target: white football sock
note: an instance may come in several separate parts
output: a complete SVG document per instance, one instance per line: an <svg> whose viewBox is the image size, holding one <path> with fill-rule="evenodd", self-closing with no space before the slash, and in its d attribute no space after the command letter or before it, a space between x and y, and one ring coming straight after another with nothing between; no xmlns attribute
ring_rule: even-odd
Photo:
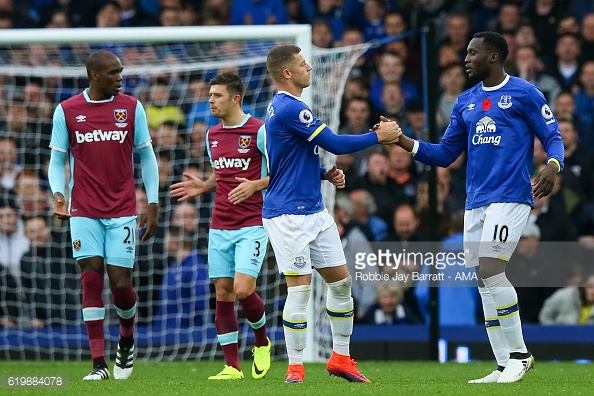
<svg viewBox="0 0 594 396"><path fill-rule="evenodd" d="M493 300L489 292L486 287L480 287L478 288L482 303L485 319L485 325L489 341L498 365L499 366L505 367L509 359L509 347L499 321Z"/></svg>
<svg viewBox="0 0 594 396"><path fill-rule="evenodd" d="M283 311L283 326L287 352L289 360L289 364L302 364L303 350L306 345L307 322L306 319L306 309L310 295L311 285L288 287L287 297Z"/></svg>
<svg viewBox="0 0 594 396"><path fill-rule="evenodd" d="M351 335L353 330L354 312L354 306L353 299L351 295L351 287L352 279L350 275L348 277L336 282L328 283L327 304L327 313L330 320L333 342L333 351L341 355L350 356L349 348Z"/></svg>
<svg viewBox="0 0 594 396"><path fill-rule="evenodd" d="M491 295L497 311L497 316L509 347L509 353L519 352L526 353L527 349L524 342L518 305L517 294L514 288L507 278L504 272L482 280Z"/></svg>

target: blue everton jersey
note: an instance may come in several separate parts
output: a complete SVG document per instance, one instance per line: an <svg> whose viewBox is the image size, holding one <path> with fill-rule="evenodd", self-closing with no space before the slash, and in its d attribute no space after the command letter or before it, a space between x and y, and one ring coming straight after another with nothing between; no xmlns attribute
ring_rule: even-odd
<svg viewBox="0 0 594 396"><path fill-rule="evenodd" d="M440 144L420 143L414 159L433 165L448 167L466 148L468 153L466 187L467 193L465 209L471 209L497 202L515 202L533 205L532 187L530 181L530 176L533 165L534 135L538 137L550 160L556 161L563 168L564 150L557 122L542 93L538 88L522 79L508 76L496 87L484 87L481 83L462 93L455 102L448 127Z"/></svg>
<svg viewBox="0 0 594 396"><path fill-rule="evenodd" d="M263 218L271 218L284 214L296 214L300 215L316 213L324 209L321 192L320 163L318 146L311 142L316 136L326 128L326 124L315 118L307 105L298 98L284 91L279 91L269 104L265 121L265 144L267 155L270 180L263 207Z"/></svg>

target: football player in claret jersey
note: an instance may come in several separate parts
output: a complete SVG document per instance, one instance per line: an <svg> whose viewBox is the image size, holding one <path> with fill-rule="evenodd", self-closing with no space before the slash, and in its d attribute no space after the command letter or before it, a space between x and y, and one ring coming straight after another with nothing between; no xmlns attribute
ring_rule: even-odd
<svg viewBox="0 0 594 396"><path fill-rule="evenodd" d="M115 379L126 379L133 373L134 341L133 337L136 308L136 296L132 283L132 270L135 258L135 242L137 212L132 158L134 149L138 150L141 159L142 175L149 202L148 211L139 218L138 229L148 226L141 240L146 241L155 234L157 228L158 198L158 172L156 159L153 151L144 109L137 99L121 93L123 68L119 59L111 51L99 50L90 55L86 64L90 87L83 92L61 103L55 110L50 147L49 181L54 198L54 212L61 219L70 219L73 252L82 270L83 318L87 329L93 362L93 370L83 380L102 380L110 378L105 358L103 322L105 313L103 297L105 262L115 307L120 321L120 337L113 374ZM65 181L64 162L69 152L71 176L69 183L69 203L65 197Z"/></svg>
<svg viewBox="0 0 594 396"><path fill-rule="evenodd" d="M312 270L313 266L328 284L327 311L330 320L333 340L333 353L326 368L332 374L354 382L371 382L357 369L355 361L350 358L350 337L353 327L353 301L351 293L351 281L336 224L322 203L321 180L329 180L340 188L344 188L344 173L335 166L328 170L320 167L319 151L320 147L336 154L351 153L378 143L391 144L397 141L402 132L396 122L380 122L374 131L359 135L336 135L329 127L314 116L308 106L300 99L303 89L309 86L312 68L306 61L299 47L292 45L279 45L270 51L267 58L267 67L279 90L269 104L266 117L266 148L269 165L270 181L263 209L263 224L270 237L280 271L285 277L288 288L287 297L283 312L283 324L289 364L285 382L298 383L303 381L305 374L302 358L307 333L306 308L310 295Z"/></svg>
<svg viewBox="0 0 594 396"><path fill-rule="evenodd" d="M226 364L223 371L208 378L214 380L238 380L244 377L240 366L238 348L238 324L234 302L238 300L255 336L254 358L251 375L256 379L264 378L270 367L271 343L266 334L266 319L263 301L255 290L257 280L267 249L268 237L262 225L261 217L264 191L268 185L269 178L264 153L264 123L243 111L244 84L238 75L231 73L223 73L210 80L210 105L212 115L223 120L207 132L206 141L207 149L214 171L209 179L203 181L193 174L183 173L188 180L171 186L171 195L182 200L208 192L216 192L209 233L208 252L209 276L214 282L216 294L215 328L224 353Z"/></svg>
<svg viewBox="0 0 594 396"><path fill-rule="evenodd" d="M534 359L524 343L518 308L517 293L505 275L506 265L515 249L528 219L534 200L547 196L552 190L558 172L562 170L564 158L563 145L557 122L540 90L525 80L508 75L503 68L509 50L505 37L495 32L482 32L474 35L467 48L466 68L470 78L479 83L460 95L454 105L449 123L441 143L433 144L402 137L397 144L412 154L416 160L432 165L447 167L467 148L468 154L464 227L465 259L467 266L476 268L488 337L499 367L485 377L469 381L469 383L507 383L519 381L534 366ZM539 138L548 156L547 164L531 185L530 176L532 168L534 135Z"/></svg>

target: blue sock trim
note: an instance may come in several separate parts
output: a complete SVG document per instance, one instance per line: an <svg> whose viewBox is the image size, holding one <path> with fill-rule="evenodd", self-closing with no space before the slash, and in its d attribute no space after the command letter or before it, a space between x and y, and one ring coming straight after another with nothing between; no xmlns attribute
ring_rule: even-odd
<svg viewBox="0 0 594 396"><path fill-rule="evenodd" d="M105 308L91 307L87 308L83 308L82 312L83 316L83 320L86 321L103 320L105 316Z"/></svg>
<svg viewBox="0 0 594 396"><path fill-rule="evenodd" d="M250 325L253 329L258 329L265 325L266 321L266 317L264 313L262 317L259 321L255 322L250 322L248 321Z"/></svg>
<svg viewBox="0 0 594 396"><path fill-rule="evenodd" d="M239 342L238 341L238 331L233 332L224 334L218 334L217 337L220 344L221 345L226 345Z"/></svg>
<svg viewBox="0 0 594 396"><path fill-rule="evenodd" d="M115 308L117 313L121 318L125 319L129 319L133 317L135 315L137 307L137 306L136 302L133 307L128 310L123 310L119 308L116 306Z"/></svg>

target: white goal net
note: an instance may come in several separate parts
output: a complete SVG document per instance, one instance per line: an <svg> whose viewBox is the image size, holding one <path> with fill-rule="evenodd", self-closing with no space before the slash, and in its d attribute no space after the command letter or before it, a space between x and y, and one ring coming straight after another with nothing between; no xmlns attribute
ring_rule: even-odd
<svg viewBox="0 0 594 396"><path fill-rule="evenodd" d="M181 179L181 172L188 171L207 178L211 171L204 145L205 131L218 121L211 116L208 104L209 79L224 71L234 71L242 76L247 87L244 110L261 119L276 88L267 73L265 63L268 50L279 42L293 42L300 46L313 67L312 89L305 89L304 98L316 115L336 131L339 123L340 100L345 81L354 62L369 46L345 47L325 50L312 48L309 25L256 27L129 28L111 29L54 29L7 31L0 38L0 158L2 169L2 208L9 207L19 215L13 229L3 223L0 235L0 318L0 356L4 359L86 359L90 357L86 333L81 316L80 270L72 257L68 225L53 218L46 172L53 111L58 103L82 91L88 85L84 64L91 51L102 48L111 50L119 56L124 66L124 92L137 97L145 107L159 165L160 181L160 224L158 233L150 242L138 245L133 283L138 295L138 323L135 337L140 359L202 359L222 356L214 328L214 292L208 281L194 279L189 283L167 284L178 269L169 259L174 255L165 244L165 233L171 225L183 226L195 235L194 245L205 256L212 195L182 206L169 197L169 185ZM270 249L256 287L266 305L267 324L277 357L282 358L285 352L282 331L282 309L287 289L276 268L273 254ZM328 357L331 351L331 340L325 306L325 284L316 276L309 327L312 331L307 354L309 361ZM118 321L107 286L104 295L106 313L106 353L114 353L119 334ZM239 308L241 354L251 349L252 333ZM324 197L329 211L333 209L334 187L324 182ZM331 167L335 160L330 153L322 153L323 166ZM145 198L141 187L137 191L137 202L141 211ZM138 171L137 186L143 185Z"/></svg>

